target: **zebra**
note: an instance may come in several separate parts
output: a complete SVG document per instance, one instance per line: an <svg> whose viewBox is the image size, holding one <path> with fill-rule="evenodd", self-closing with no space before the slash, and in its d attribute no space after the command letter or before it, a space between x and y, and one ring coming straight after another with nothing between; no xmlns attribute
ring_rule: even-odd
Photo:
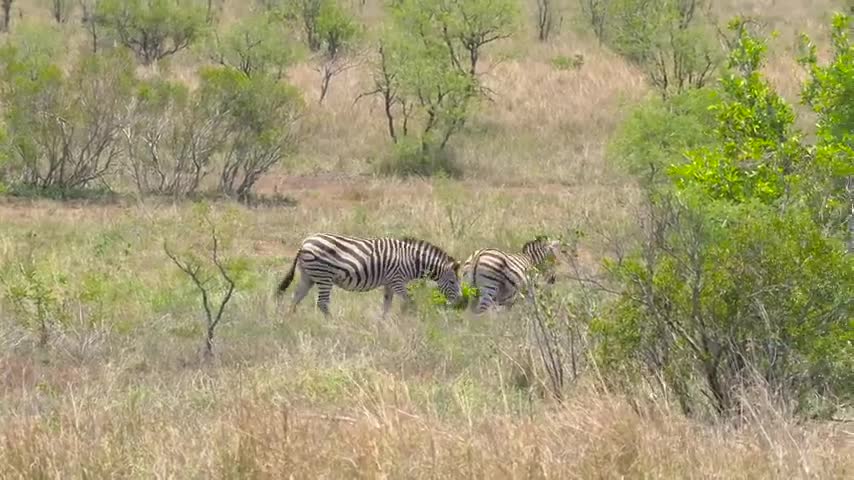
<svg viewBox="0 0 854 480"><path fill-rule="evenodd" d="M327 233L318 233L307 237L302 242L289 271L279 285L278 294L282 294L293 281L297 265L301 273L301 280L294 294L291 313L316 283L318 289L317 306L325 316L329 318L329 302L333 285L349 291L368 291L384 286L383 319L388 314L394 294L405 299L404 310L411 306L412 300L407 290L407 284L414 279L425 278L436 281L440 290L452 304L461 298L461 288L458 275L460 263L440 248L425 241L409 237L399 238L363 238Z"/></svg>
<svg viewBox="0 0 854 480"><path fill-rule="evenodd" d="M497 249L479 249L466 260L462 269L463 279L478 290L478 302L472 306L477 314L494 305L503 306L511 306L518 293L527 286L528 276L533 268L542 266L549 261L554 261L561 252L560 240L551 240L545 236L538 236L533 240L525 243L520 254L507 253ZM546 276L547 283L554 283L555 277L553 270Z"/></svg>

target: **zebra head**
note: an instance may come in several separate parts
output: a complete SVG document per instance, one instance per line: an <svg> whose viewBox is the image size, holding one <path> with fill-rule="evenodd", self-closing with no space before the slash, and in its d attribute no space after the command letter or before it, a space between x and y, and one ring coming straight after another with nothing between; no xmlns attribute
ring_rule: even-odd
<svg viewBox="0 0 854 480"><path fill-rule="evenodd" d="M444 262L439 266L434 279L437 283L439 289L449 302L453 304L462 298L461 284L459 277L460 263L449 256L448 261Z"/></svg>
<svg viewBox="0 0 854 480"><path fill-rule="evenodd" d="M559 257L563 252L562 246L560 240L553 240L546 236L541 235L523 245L522 251L532 262L535 266L542 266L549 263L556 263ZM550 284L555 283L555 272L553 268L549 268L546 278L546 282Z"/></svg>
<svg viewBox="0 0 854 480"><path fill-rule="evenodd" d="M436 282L440 291L450 303L456 303L462 296L461 283L459 277L460 263L442 249L426 241L409 237L403 237L402 241L409 246L410 255L417 257L417 272L413 277L425 277Z"/></svg>

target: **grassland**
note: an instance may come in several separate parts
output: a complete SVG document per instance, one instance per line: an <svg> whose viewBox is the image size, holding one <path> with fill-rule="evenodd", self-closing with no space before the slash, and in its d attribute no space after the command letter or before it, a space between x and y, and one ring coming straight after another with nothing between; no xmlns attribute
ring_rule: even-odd
<svg viewBox="0 0 854 480"><path fill-rule="evenodd" d="M0 264L5 282L17 277L21 265L30 265L53 290L54 319L47 347L40 346L27 317L8 301L0 302L0 478L850 478L854 473L854 432L848 423L793 422L760 392L742 392L754 399L736 421L707 424L685 418L665 400L641 389L633 396L617 394L600 381L595 364L583 360L560 403L547 395L544 374L528 340L528 324L523 311L480 316L424 309L380 321L381 294L332 293L332 320L324 320L308 302L290 316L272 293L302 237L314 231L362 234L408 234L429 239L459 258L484 245L515 248L536 233L586 232L573 266L592 272L616 244L632 239L636 186L606 163L605 148L626 107L649 93L643 76L567 20L560 37L542 46L525 30L497 49L487 82L496 93L452 145L465 174L461 180L375 178L372 166L389 147L378 104L352 100L368 87L368 71L357 68L334 80L329 99L309 111L310 133L297 156L259 184L260 193L286 195L294 204L251 207L217 201L210 206L226 240L226 255L248 263L240 287L217 334L215 359L206 362L201 354L202 324L196 291L163 254L162 240L190 249L207 231L194 223L193 205L127 196L104 200L57 201L0 198ZM783 33L767 72L791 101L796 101L798 72L791 59L793 33L802 29L820 35L833 2L784 1L721 2L716 8L729 15L740 8L763 16ZM308 64L294 66L288 77L311 99L316 98L317 74ZM193 58L189 52L173 61L171 74L192 81ZM581 70L555 70L552 57L584 54ZM42 2L15 1L24 18L48 18ZM378 3L369 1L362 15L371 22L380 17ZM566 279L557 286L572 295L579 287ZM228 19L242 11L228 2Z"/></svg>

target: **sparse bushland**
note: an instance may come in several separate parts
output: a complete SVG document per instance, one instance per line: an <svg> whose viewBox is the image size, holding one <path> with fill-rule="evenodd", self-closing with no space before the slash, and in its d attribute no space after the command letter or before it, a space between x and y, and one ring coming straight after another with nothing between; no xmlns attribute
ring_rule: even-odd
<svg viewBox="0 0 854 480"><path fill-rule="evenodd" d="M512 37L489 43L478 55L476 84L489 100L474 99L444 151L460 178L394 178L368 175L391 144L381 95L354 104L354 98L372 87L372 70L361 65L337 75L321 106L296 99L320 97L315 58L296 57L278 78L278 66L242 72L237 63L213 61L208 37L154 65L135 67L117 141L122 153L102 179L48 201L55 190L26 189L35 197L0 197L0 478L124 477L460 477L827 478L848 478L853 468L850 437L850 326L839 319L850 309L850 256L844 255L850 197L845 189L851 161L846 131L850 55L845 36L816 26L831 2L755 2L720 1L716 13L746 10L790 37L804 27L817 47L799 70L788 39L776 41L756 74L744 75L741 67L717 70L725 80L660 96L643 70L581 32L564 27L545 42L536 42L536 23L526 15ZM572 261L560 267L556 284L536 290L536 305L520 300L511 311L473 317L441 303L429 283L415 290L418 309L378 322L379 294L337 292L330 321L308 308L288 316L274 300L272 289L307 232L334 231L356 235L412 235L430 240L460 258L483 246L514 249L538 232L583 231ZM212 232L190 205L174 198L218 191L227 149L238 139L269 138L270 142L250 143L242 158L268 158L280 138L272 134L296 134L301 149L289 153L252 185L249 195L288 196L290 205L219 198L209 205L236 288L216 328L212 357L199 348L208 333L198 288L163 252L163 241L185 261L193 253L202 261ZM121 58L110 34L96 23L56 25L42 1L14 1L11 46L17 66L33 73L51 64L63 95L85 60ZM9 140L27 138L8 108L4 97L0 173L8 190L21 193L22 165ZM222 40L258 15L248 2L199 2L217 13L207 24ZM371 43L394 24L383 1L346 2ZM404 137L401 116L395 116L402 152L420 150L423 115L418 102ZM281 110L253 109L271 84ZM20 38L39 19L53 30L38 29L30 48ZM583 68L562 68L560 59L581 55ZM733 408L720 412L713 381ZM135 162L146 175L139 188L132 172ZM693 299L698 269L703 274L698 303ZM796 102L805 79L805 105ZM95 196L107 184L113 193Z"/></svg>

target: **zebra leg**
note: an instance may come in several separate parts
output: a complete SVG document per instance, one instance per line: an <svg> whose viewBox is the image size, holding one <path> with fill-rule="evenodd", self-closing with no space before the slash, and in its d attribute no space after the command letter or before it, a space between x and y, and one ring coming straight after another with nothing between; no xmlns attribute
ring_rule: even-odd
<svg viewBox="0 0 854 480"><path fill-rule="evenodd" d="M329 307L331 292L333 285L330 283L317 283L318 292L317 301L317 306L319 310L323 313L326 318L330 317Z"/></svg>
<svg viewBox="0 0 854 480"><path fill-rule="evenodd" d="M403 304L401 310L404 313L408 312L413 309L414 303L404 283L396 283L391 286L394 293L403 299Z"/></svg>
<svg viewBox="0 0 854 480"><path fill-rule="evenodd" d="M385 319L391 307L394 294L394 290L391 287L387 286L384 289L382 318Z"/></svg>
<svg viewBox="0 0 854 480"><path fill-rule="evenodd" d="M300 282L297 288L294 293L292 304L290 309L291 313L295 312L297 306L305 297L313 286L314 282L302 271Z"/></svg>
<svg viewBox="0 0 854 480"><path fill-rule="evenodd" d="M494 297L495 293L491 290L484 289L481 292L479 300L477 304L474 309L474 313L478 314L482 313L486 310L493 306L495 303Z"/></svg>

